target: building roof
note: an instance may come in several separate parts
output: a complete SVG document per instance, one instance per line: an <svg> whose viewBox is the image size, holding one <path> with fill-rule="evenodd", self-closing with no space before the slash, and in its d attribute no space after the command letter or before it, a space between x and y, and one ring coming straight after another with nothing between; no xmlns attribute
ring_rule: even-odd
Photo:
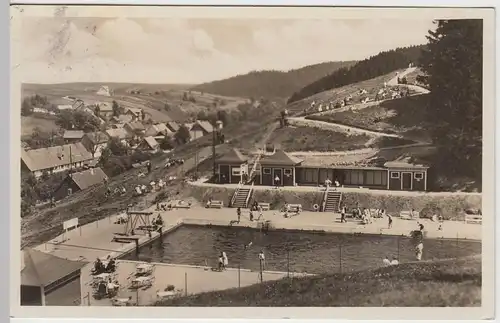
<svg viewBox="0 0 500 323"><path fill-rule="evenodd" d="M109 141L109 138L107 134L103 132L90 132L92 133L87 133L83 136L88 138L92 144L100 144L105 143Z"/></svg>
<svg viewBox="0 0 500 323"><path fill-rule="evenodd" d="M56 107L60 110L66 110L73 109L73 105L63 104L59 105Z"/></svg>
<svg viewBox="0 0 500 323"><path fill-rule="evenodd" d="M70 161L74 163L85 161L93 159L92 154L86 150L82 143L78 142L79 143L70 144L59 146L29 150L21 150L21 158L30 171L35 171L48 169L59 166L69 165Z"/></svg>
<svg viewBox="0 0 500 323"><path fill-rule="evenodd" d="M143 109L137 108L127 107L125 111L125 113L130 112L132 112L134 115L139 116L141 114L142 110Z"/></svg>
<svg viewBox="0 0 500 323"><path fill-rule="evenodd" d="M130 134L124 129L122 128L119 128L115 129L110 129L106 130L107 135L112 138L125 139L130 138Z"/></svg>
<svg viewBox="0 0 500 323"><path fill-rule="evenodd" d="M123 115L115 116L110 120L120 123L127 123L132 121L133 120L133 116L129 115L125 115L121 114Z"/></svg>
<svg viewBox="0 0 500 323"><path fill-rule="evenodd" d="M157 149L159 145L157 141L156 141L154 137L150 136L144 138L144 142L152 149Z"/></svg>
<svg viewBox="0 0 500 323"><path fill-rule="evenodd" d="M171 131L176 132L178 131L180 127L178 123L174 121L169 121L171 122L166 122L166 125Z"/></svg>
<svg viewBox="0 0 500 323"><path fill-rule="evenodd" d="M63 133L63 138L66 139L81 139L84 135L85 134L83 130L65 130L64 135Z"/></svg>
<svg viewBox="0 0 500 323"><path fill-rule="evenodd" d="M156 136L159 134L166 134L171 132L166 126L165 124L161 123L153 125L152 125L146 130L145 135L148 136Z"/></svg>
<svg viewBox="0 0 500 323"><path fill-rule="evenodd" d="M112 112L113 110L112 105L108 102L102 102L98 103L99 108L101 112Z"/></svg>
<svg viewBox="0 0 500 323"><path fill-rule="evenodd" d="M248 158L241 153L238 149L234 148L227 153L222 156L216 160L216 163L221 164L227 163L230 164L242 164L248 161Z"/></svg>
<svg viewBox="0 0 500 323"><path fill-rule="evenodd" d="M145 130L145 128L143 124L139 121L133 121L126 124L126 126L130 129L135 131L136 130Z"/></svg>
<svg viewBox="0 0 500 323"><path fill-rule="evenodd" d="M209 123L211 122L198 120L191 128L191 130L198 130L194 128L196 127L197 129L198 127L202 129L204 131L208 133L210 133L214 131L214 127Z"/></svg>
<svg viewBox="0 0 500 323"><path fill-rule="evenodd" d="M291 156L286 153L282 150L277 150L274 154L266 156L263 156L259 163L262 165L272 165L281 166L279 165L287 166L291 166L299 164L303 161L293 156Z"/></svg>
<svg viewBox="0 0 500 323"><path fill-rule="evenodd" d="M22 251L21 284L21 285L32 286L46 286L84 267L87 263L79 261L73 261L57 257L50 254L32 249L26 249Z"/></svg>
<svg viewBox="0 0 500 323"><path fill-rule="evenodd" d="M395 161L390 161L385 163L384 166L384 167L391 168L408 168L423 169L427 169L428 167L426 166L412 163L407 160L397 160Z"/></svg>
<svg viewBox="0 0 500 323"><path fill-rule="evenodd" d="M83 190L89 187L103 182L107 180L108 178L101 168L93 168L79 172L70 174L69 176L78 187Z"/></svg>

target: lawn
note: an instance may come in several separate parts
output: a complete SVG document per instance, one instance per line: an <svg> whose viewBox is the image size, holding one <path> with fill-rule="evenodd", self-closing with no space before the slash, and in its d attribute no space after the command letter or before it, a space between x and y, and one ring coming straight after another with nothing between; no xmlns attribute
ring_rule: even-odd
<svg viewBox="0 0 500 323"><path fill-rule="evenodd" d="M286 127L275 130L270 137L268 142L276 145L286 151L343 151L364 148L370 137L366 135L356 135L322 129L318 127Z"/></svg>
<svg viewBox="0 0 500 323"><path fill-rule="evenodd" d="M311 307L375 307L379 306L402 307L481 307L481 287L482 279L481 260L479 256L456 260L446 260L434 262L411 263L371 270L345 274L332 274L290 279L286 278L276 281L266 282L246 287L205 293L158 302L155 306L227 306L236 307L243 306L258 307Z"/></svg>
<svg viewBox="0 0 500 323"><path fill-rule="evenodd" d="M375 105L359 110L336 112L331 112L319 115L313 115L306 117L308 119L343 124L373 131L398 134L402 135L406 138L413 140L424 141L429 141L425 132L426 125L425 117L428 95L415 96L381 102L379 105Z"/></svg>
<svg viewBox="0 0 500 323"><path fill-rule="evenodd" d="M50 132L54 130L58 130L60 128L55 124L55 120L50 118L41 118L33 116L21 116L21 136L31 135L34 129L37 128L45 132Z"/></svg>

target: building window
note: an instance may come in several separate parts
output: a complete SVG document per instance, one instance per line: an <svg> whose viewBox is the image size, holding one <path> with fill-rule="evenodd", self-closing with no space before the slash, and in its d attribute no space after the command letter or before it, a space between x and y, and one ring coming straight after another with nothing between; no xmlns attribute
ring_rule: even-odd
<svg viewBox="0 0 500 323"><path fill-rule="evenodd" d="M263 168L263 174L268 175L272 174L271 173L271 169L269 168Z"/></svg>
<svg viewBox="0 0 500 323"><path fill-rule="evenodd" d="M362 185L364 184L363 171L355 170L351 170L346 172L346 184L355 185Z"/></svg>
<svg viewBox="0 0 500 323"><path fill-rule="evenodd" d="M241 174L241 169L239 168L232 168L232 175L235 176L240 176Z"/></svg>
<svg viewBox="0 0 500 323"><path fill-rule="evenodd" d="M400 177L400 173L398 172L391 172L390 176L392 180L393 179L399 179Z"/></svg>
<svg viewBox="0 0 500 323"><path fill-rule="evenodd" d="M284 169L284 175L287 176L291 176L292 174L292 169Z"/></svg>
<svg viewBox="0 0 500 323"><path fill-rule="evenodd" d="M417 173L414 173L414 179L419 180L423 179L423 173L421 172Z"/></svg>

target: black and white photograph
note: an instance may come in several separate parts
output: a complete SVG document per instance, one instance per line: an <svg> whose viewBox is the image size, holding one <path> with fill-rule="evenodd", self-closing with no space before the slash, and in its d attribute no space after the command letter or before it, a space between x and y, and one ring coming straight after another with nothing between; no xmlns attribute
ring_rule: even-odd
<svg viewBox="0 0 500 323"><path fill-rule="evenodd" d="M14 306L21 311L49 307L71 314L98 309L128 310L195 307L260 308L351 308L348 313L363 315L355 307L426 308L466 308L480 319L492 315L493 293L493 170L494 53L493 9L386 9L294 8L215 8L51 6L11 6L13 90L17 93L11 107L18 125L12 136L19 155L12 157L12 173L20 179L11 188L15 234L11 247L21 264L15 263Z"/></svg>

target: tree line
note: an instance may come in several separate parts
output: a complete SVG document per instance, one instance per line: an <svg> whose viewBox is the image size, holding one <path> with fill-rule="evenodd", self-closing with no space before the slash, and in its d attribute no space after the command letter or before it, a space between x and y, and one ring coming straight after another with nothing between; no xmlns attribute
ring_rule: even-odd
<svg viewBox="0 0 500 323"><path fill-rule="evenodd" d="M247 74L239 75L226 79L202 84L194 87L192 90L201 91L226 96L247 97L260 98L258 97L275 98L287 98L294 92L306 85L340 68L353 65L356 62L350 61L345 62L329 62L312 65L297 69L291 70L286 72L273 70L257 71L253 71Z"/></svg>
<svg viewBox="0 0 500 323"><path fill-rule="evenodd" d="M308 97L318 93L347 85L360 82L386 74L402 68L408 67L409 63L414 63L419 61L424 45L419 45L391 50L383 52L364 60L358 62L352 66L344 67L339 69L328 75L309 84L292 94L287 103L291 103Z"/></svg>

